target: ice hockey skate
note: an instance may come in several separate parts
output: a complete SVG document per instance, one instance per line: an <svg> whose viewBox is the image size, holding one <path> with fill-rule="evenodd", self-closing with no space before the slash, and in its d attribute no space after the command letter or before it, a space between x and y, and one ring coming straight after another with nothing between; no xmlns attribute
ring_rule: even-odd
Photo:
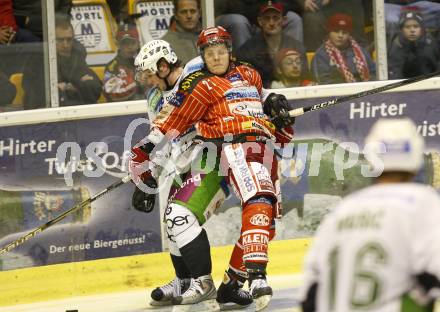
<svg viewBox="0 0 440 312"><path fill-rule="evenodd" d="M187 290L190 284L191 279L180 279L176 277L171 281L165 285L158 287L152 291L150 305L155 306L160 306L173 305L172 301L173 297L179 296Z"/></svg>
<svg viewBox="0 0 440 312"><path fill-rule="evenodd" d="M266 308L270 302L273 292L272 288L268 285L267 280L264 278L256 278L258 279L253 279L250 286L250 293L254 299L255 303L255 311L260 311Z"/></svg>
<svg viewBox="0 0 440 312"><path fill-rule="evenodd" d="M183 305L196 304L200 302L209 300L216 299L217 293L214 283L212 279L211 275L205 275L195 279L191 279L191 283L188 289L183 293L179 296L173 298L171 303L178 305Z"/></svg>
<svg viewBox="0 0 440 312"><path fill-rule="evenodd" d="M251 294L249 292L242 289L243 284L237 280L231 278L227 271L225 273L224 278L217 292L217 301L222 311L231 310L244 309L253 303L253 299Z"/></svg>

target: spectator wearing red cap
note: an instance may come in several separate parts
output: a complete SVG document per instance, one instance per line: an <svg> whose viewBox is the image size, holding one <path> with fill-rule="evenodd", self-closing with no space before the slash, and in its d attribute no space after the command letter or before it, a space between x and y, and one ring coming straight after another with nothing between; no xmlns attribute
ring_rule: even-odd
<svg viewBox="0 0 440 312"><path fill-rule="evenodd" d="M160 39L167 41L173 48L179 59L183 65L198 55L198 52L196 47L197 39L202 27L200 21L201 15L200 0L173 0L175 11L170 27L166 34Z"/></svg>
<svg viewBox="0 0 440 312"><path fill-rule="evenodd" d="M409 78L424 74L430 73L440 69L440 49L437 43L425 29L424 20L419 11L403 11L400 16L399 23L399 31L392 40L388 50L388 79L394 79Z"/></svg>
<svg viewBox="0 0 440 312"><path fill-rule="evenodd" d="M299 15L300 7L291 0L280 0L276 1L260 0L224 0L220 1L215 1L215 12L217 16L216 20L216 24L226 28L233 38L233 45L234 49L238 49L258 31L257 22L260 6L269 2L275 3L275 2L283 4L286 17L285 23L283 25L283 32L298 41L303 42L303 28L301 15Z"/></svg>
<svg viewBox="0 0 440 312"><path fill-rule="evenodd" d="M293 87L310 85L313 83L306 79L302 74L302 69L303 65L300 52L294 49L290 48L286 48L280 50L277 54L275 60L275 76L277 80L272 82L270 88L272 89Z"/></svg>
<svg viewBox="0 0 440 312"><path fill-rule="evenodd" d="M312 68L313 80L320 84L327 84L364 81L369 81L375 79L375 65L369 53L355 41L351 34L353 29L351 16L344 14L338 13L331 16L328 20L326 26L328 35L326 40L317 50L312 61Z"/></svg>
<svg viewBox="0 0 440 312"><path fill-rule="evenodd" d="M291 0L301 7L301 15L303 20L304 34L304 45L307 51L315 51L322 43L326 38L326 31L325 27L327 19L334 14L339 12L352 15L355 18L353 28L354 36L359 39L364 39L365 14L364 9L364 0ZM371 0L369 5L371 7Z"/></svg>
<svg viewBox="0 0 440 312"><path fill-rule="evenodd" d="M135 100L144 98L142 88L137 83L135 77L135 71L134 60L139 50L139 36L135 25L124 24L118 32L116 37L118 44L118 52L115 58L106 65L103 81L103 87L104 95L108 101L115 102L120 101Z"/></svg>
<svg viewBox="0 0 440 312"><path fill-rule="evenodd" d="M257 21L261 31L255 34L238 49L236 53L238 60L244 61L253 65L258 71L262 78L264 87L269 88L274 78L275 61L276 55L280 49L287 48L292 48L300 52L303 65L308 63L302 43L283 33L283 24L286 20L284 6L280 3L276 3L269 1L260 6ZM308 70L307 66L303 66L302 72L305 76Z"/></svg>

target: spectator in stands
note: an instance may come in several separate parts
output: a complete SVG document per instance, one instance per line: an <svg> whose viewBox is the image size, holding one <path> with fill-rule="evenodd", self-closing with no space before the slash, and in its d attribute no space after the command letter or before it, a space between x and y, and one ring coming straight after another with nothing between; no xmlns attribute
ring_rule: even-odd
<svg viewBox="0 0 440 312"><path fill-rule="evenodd" d="M319 84L327 84L351 82L364 81L368 81L375 78L375 65L371 57L367 51L359 45L351 35L352 31L352 20L351 16L345 14L337 13L329 18L326 25L328 33L327 39L317 50L312 61L312 68L313 80Z"/></svg>
<svg viewBox="0 0 440 312"><path fill-rule="evenodd" d="M388 78L393 79L408 78L436 71L440 69L440 50L438 45L429 34L426 33L422 16L418 11L403 11L399 20L400 32L394 37L388 50Z"/></svg>
<svg viewBox="0 0 440 312"><path fill-rule="evenodd" d="M200 0L173 0L175 11L170 27L166 34L161 39L170 43L182 63L185 64L190 60L198 55L196 44L202 26L200 20L201 15Z"/></svg>
<svg viewBox="0 0 440 312"><path fill-rule="evenodd" d="M238 60L245 61L253 65L258 71L262 78L264 87L269 88L271 83L274 79L274 63L277 52L283 48L292 48L300 52L303 65L308 63L306 57L302 44L293 38L283 33L282 28L283 23L286 19L285 15L284 6L280 3L274 3L270 2L260 6L257 22L261 30L254 35L239 48L236 53ZM308 69L307 65L302 67L302 73L305 75Z"/></svg>
<svg viewBox="0 0 440 312"><path fill-rule="evenodd" d="M15 22L15 19L13 15L12 0L0 0L0 44L8 44L13 41L18 28Z"/></svg>
<svg viewBox="0 0 440 312"><path fill-rule="evenodd" d="M110 9L113 16L118 24L120 25L128 23L128 22L132 23L136 22L132 19L131 19L128 13L128 2L130 1L124 0L106 0L107 3Z"/></svg>
<svg viewBox="0 0 440 312"><path fill-rule="evenodd" d="M439 1L413 0L385 0L384 8L385 10L385 20L387 37L392 39L400 30L400 16L405 11L409 11L418 10L424 18L424 27L429 32L440 32L440 5Z"/></svg>
<svg viewBox="0 0 440 312"><path fill-rule="evenodd" d="M283 25L283 32L287 35L295 39L300 42L303 42L303 28L302 19L298 13L300 11L300 7L290 0L266 1L268 0L223 0L221 1L215 1L216 24L220 25L227 29L233 38L233 46L235 50L241 47L246 41L250 39L255 32L259 31L257 27L257 19L259 12L259 8L262 4L275 3L279 3L283 4L286 12L286 19Z"/></svg>
<svg viewBox="0 0 440 312"><path fill-rule="evenodd" d="M306 79L303 74L302 68L304 65L302 61L300 52L294 49L290 48L284 48L279 51L276 56L275 61L275 76L276 80L271 83L270 88L272 89L294 87L301 86L312 85L311 81Z"/></svg>
<svg viewBox="0 0 440 312"><path fill-rule="evenodd" d="M11 0L0 0L0 44L9 44L15 42L36 42L41 41L41 38L32 33L30 30L17 26L16 17L14 16L13 1Z"/></svg>
<svg viewBox="0 0 440 312"><path fill-rule="evenodd" d="M316 50L323 42L326 38L326 32L325 25L328 18L336 13L343 13L351 15L355 18L353 28L353 32L355 37L362 41L364 40L364 31L365 21L363 0L352 0L348 1L344 0L293 0L296 4L300 6L302 15L304 32L304 45L307 51L311 52Z"/></svg>
<svg viewBox="0 0 440 312"><path fill-rule="evenodd" d="M83 46L74 39L74 31L69 19L63 18L57 18L55 31L56 37L58 76L59 105L64 106L96 103L101 93L101 82L95 73L88 66L86 62L86 52ZM44 107L44 81L44 69L41 61L41 56L38 56L37 61L33 60L25 67L23 75L23 85L25 92L24 108L28 109Z"/></svg>
<svg viewBox="0 0 440 312"><path fill-rule="evenodd" d="M141 87L136 82L134 60L139 51L139 39L137 30L135 25L126 24L121 26L121 28L118 32L116 39L118 43L118 52L116 57L106 65L103 81L103 85L104 95L108 101L115 102L120 101L135 100L145 98Z"/></svg>

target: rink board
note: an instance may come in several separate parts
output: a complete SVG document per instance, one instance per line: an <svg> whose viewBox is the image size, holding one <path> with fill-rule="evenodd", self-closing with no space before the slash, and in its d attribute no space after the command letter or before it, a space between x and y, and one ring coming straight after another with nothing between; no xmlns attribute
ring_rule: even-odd
<svg viewBox="0 0 440 312"><path fill-rule="evenodd" d="M119 292L156 286L168 282L174 275L168 253L155 253L146 255L125 257L52 265L0 272L0 306L6 306L58 299L68 297L89 295L112 292ZM304 255L310 243L310 239L295 239L297 240L277 241L271 242L269 247L270 259L268 270L270 276L300 273ZM233 246L212 247L213 269L213 278L220 281L227 266Z"/></svg>
<svg viewBox="0 0 440 312"><path fill-rule="evenodd" d="M159 209L148 215L133 210L129 205L134 185L126 184L94 203L80 215L76 215L42 233L0 259L0 306L59 298L150 287L168 280L172 276L170 261L165 253L156 253L165 249ZM130 103L117 103L6 113L0 114L0 194L0 207L9 212L6 223L0 217L0 225L24 223L23 228L7 228L0 226L0 247L43 222L30 216L29 211L41 212L42 204L34 199L63 197L64 205L53 206L54 215L46 215L46 219L68 209L74 196L82 199L100 191L126 174L124 164L128 154L122 145L127 126L132 120L145 115L145 102L139 101ZM296 119L295 134L297 139L313 140L323 138L338 142L350 141L361 144L369 128L379 117L398 117L407 116L414 120L426 140L428 151L440 151L440 112L438 78L407 87L408 92L386 92L304 115ZM270 248L271 258L268 274L286 274L299 272L305 249L309 241L295 238L311 236L317 223L296 215L299 202L304 202L306 197L317 192L307 176L287 180L285 216L277 231L277 238L289 240L273 242ZM83 154L91 142L105 142L109 149L101 155L106 161L106 174L97 178L85 178L83 164L77 166L73 178L73 186L66 186L62 167L55 164L57 147L64 142L77 142ZM229 247L214 247L214 277L219 280L226 265L240 226L240 212L236 202L228 202L230 214L220 214L210 219L216 227L206 229L212 245L229 245ZM391 82L372 82L334 86L322 86L276 90L286 95L292 108L314 104L338 96L378 87ZM24 201L10 208L7 199L12 195ZM145 125L134 133L133 142L145 135ZM326 199L336 202L340 194L322 194ZM430 173L438 183L440 175L438 171ZM112 248L110 243L122 241L120 247ZM81 243L90 243L89 248L81 248ZM439 168L439 158L434 168ZM132 239L126 245L124 239Z"/></svg>

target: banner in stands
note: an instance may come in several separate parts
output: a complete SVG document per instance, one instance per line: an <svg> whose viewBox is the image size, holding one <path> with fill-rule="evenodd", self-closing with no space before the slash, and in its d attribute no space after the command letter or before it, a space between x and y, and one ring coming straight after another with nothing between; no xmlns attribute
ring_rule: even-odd
<svg viewBox="0 0 440 312"><path fill-rule="evenodd" d="M98 53L113 52L114 50L110 42L110 38L112 38L112 31L107 19L106 13L102 5L73 5L71 12L71 20L74 31L75 37L86 49L88 53Z"/></svg>
<svg viewBox="0 0 440 312"><path fill-rule="evenodd" d="M172 1L138 1L135 6L135 13L139 13L143 15L138 21L138 28L141 35L141 40L143 44L151 40L159 39L164 36L167 31L169 27L171 18L174 13L174 7Z"/></svg>
<svg viewBox="0 0 440 312"><path fill-rule="evenodd" d="M122 177L126 175L126 161L129 156L129 151L123 151L125 133L130 122L138 116L128 116L62 122L4 127L0 128L0 243L1 247L61 214L75 205L102 190ZM158 252L162 251L159 208L149 214L138 212L131 207L131 199L134 188L133 183L126 183L85 208L67 216L64 220L54 225L0 258L3 270L33 266ZM101 159L105 172L101 176L93 178L84 176L84 169L94 167L93 162L86 156L85 151L92 142L99 142L95 150ZM65 162L57 161L57 148L65 142L70 142L78 146L79 159L72 157L76 152L72 151ZM144 123L135 130L133 137L133 145L145 136L147 127ZM64 174L69 166L73 169L72 179L74 184L70 187L64 181Z"/></svg>

